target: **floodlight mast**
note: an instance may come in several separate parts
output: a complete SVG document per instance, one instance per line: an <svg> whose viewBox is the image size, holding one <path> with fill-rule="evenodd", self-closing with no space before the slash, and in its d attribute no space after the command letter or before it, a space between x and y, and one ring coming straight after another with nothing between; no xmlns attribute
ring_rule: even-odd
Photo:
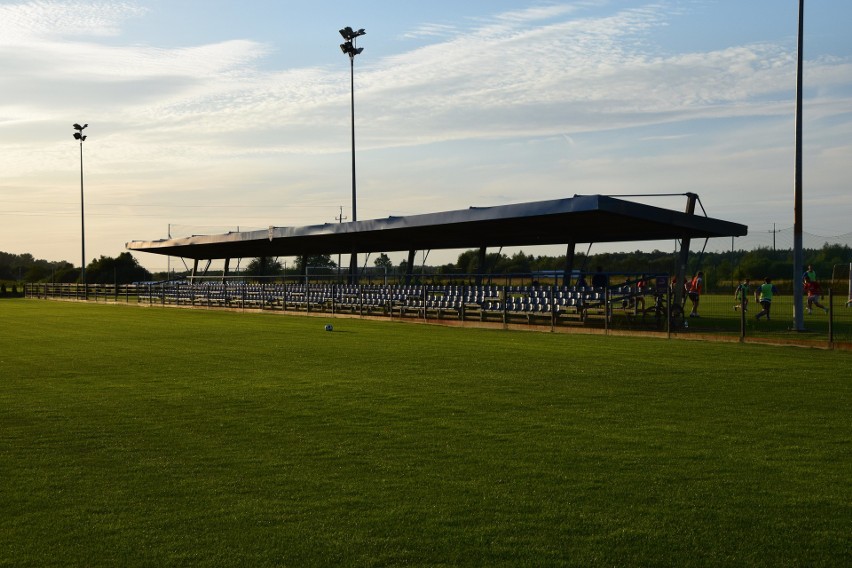
<svg viewBox="0 0 852 568"><path fill-rule="evenodd" d="M351 184L352 188L352 222L357 221L356 175L355 156L355 122L354 99L354 57L364 50L356 46L356 38L365 35L366 31L362 28L357 31L348 26L338 31L346 42L340 45L341 51L350 57L350 81L351 103L351 141L352 155L351 160L352 180ZM353 249L350 259L350 283L357 283L357 272L358 268L357 253Z"/></svg>
<svg viewBox="0 0 852 568"><path fill-rule="evenodd" d="M75 139L79 141L80 151L80 186L81 218L81 281L84 287L84 298L88 299L87 290L86 273L85 268L86 264L85 243L85 227L84 204L84 190L83 167L83 142L88 136L81 134L88 124L81 125L78 123L74 123L73 127L75 131L73 135Z"/></svg>
<svg viewBox="0 0 852 568"><path fill-rule="evenodd" d="M796 112L795 125L795 161L794 184L794 218L793 275L793 321L795 331L804 331L803 308L803 234L802 211L802 138L803 58L803 32L804 0L799 0L798 25L797 60Z"/></svg>

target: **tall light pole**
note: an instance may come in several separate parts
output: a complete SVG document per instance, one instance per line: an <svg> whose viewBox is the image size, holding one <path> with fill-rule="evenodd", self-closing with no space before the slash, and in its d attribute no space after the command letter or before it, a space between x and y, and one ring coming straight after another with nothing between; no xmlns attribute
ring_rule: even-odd
<svg viewBox="0 0 852 568"><path fill-rule="evenodd" d="M85 240L84 196L83 169L83 142L88 137L82 134L83 130L89 125L87 124L81 125L76 123L72 125L75 130L73 137L79 141L80 149L80 183L81 205L81 281L84 286L84 296L87 300L87 288L85 267L86 265Z"/></svg>
<svg viewBox="0 0 852 568"><path fill-rule="evenodd" d="M352 28L348 26L338 31L345 41L340 47L343 53L349 56L350 60L351 111L352 170L352 222L357 221L356 193L355 145L355 125L354 102L354 58L364 50L356 47L356 38L366 33L363 28L356 31ZM352 250L350 265L350 278L353 284L357 282L357 272L358 264L356 251Z"/></svg>
<svg viewBox="0 0 852 568"><path fill-rule="evenodd" d="M799 0L798 24L796 109L795 130L794 212L793 296L794 308L794 331L804 331L803 314L803 286L802 282L803 264L803 235L802 212L802 145L803 51L803 28L804 0Z"/></svg>

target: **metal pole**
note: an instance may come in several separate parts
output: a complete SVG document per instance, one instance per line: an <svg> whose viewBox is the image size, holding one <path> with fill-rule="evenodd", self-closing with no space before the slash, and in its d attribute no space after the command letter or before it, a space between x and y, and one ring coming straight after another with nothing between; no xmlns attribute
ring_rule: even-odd
<svg viewBox="0 0 852 568"><path fill-rule="evenodd" d="M353 222L357 221L356 190L355 139L355 118L354 95L354 57L350 57L350 68L351 114L351 123L352 169L352 220Z"/></svg>
<svg viewBox="0 0 852 568"><path fill-rule="evenodd" d="M353 30L350 26L345 28L338 30L345 41L340 47L343 53L349 56L350 60L350 81L351 103L351 130L352 152L352 223L357 222L356 183L355 154L355 126L354 103L354 57L363 51L363 48L356 48L356 38L365 34L365 29ZM357 248L353 246L350 261L350 283L357 284L358 278L357 273L358 269L357 252Z"/></svg>
<svg viewBox="0 0 852 568"><path fill-rule="evenodd" d="M352 222L357 222L356 178L355 145L355 121L354 98L354 55L350 55L351 118L351 148L352 154L351 159L352 181ZM358 266L357 253L353 249L350 259L350 282L355 285L358 281L357 274Z"/></svg>
<svg viewBox="0 0 852 568"><path fill-rule="evenodd" d="M563 276L563 286L567 287L571 285L572 274L575 255L575 250L576 244L573 239L567 243L566 258Z"/></svg>
<svg viewBox="0 0 852 568"><path fill-rule="evenodd" d="M85 242L85 227L84 204L84 188L83 165L83 143L81 139L80 144L80 182L81 204L81 281L84 287L84 298L87 299L86 265Z"/></svg>
<svg viewBox="0 0 852 568"><path fill-rule="evenodd" d="M804 331L802 297L803 288L802 283L803 252L802 199L802 127L803 51L803 28L804 0L799 0L798 33L797 84L795 130L795 148L794 215L794 248L793 283L794 331Z"/></svg>
<svg viewBox="0 0 852 568"><path fill-rule="evenodd" d="M833 290L829 287L828 300L829 305L828 308L828 324L829 344L833 345L834 341L833 314Z"/></svg>
<svg viewBox="0 0 852 568"><path fill-rule="evenodd" d="M665 313L666 311L666 330L667 338L671 340L671 326L672 312L671 308L672 300L672 292L671 288L667 285L666 287L666 291L667 299ZM667 284L670 282L670 278L671 277L667 276Z"/></svg>
<svg viewBox="0 0 852 568"><path fill-rule="evenodd" d="M681 248L677 270L677 284L674 291L674 300L679 307L683 302L684 287L689 277L687 270L689 251L691 243L691 239L685 236L681 242ZM697 194L691 193L687 193L687 203L685 213L689 215L694 215L695 211L695 206L698 198Z"/></svg>
<svg viewBox="0 0 852 568"><path fill-rule="evenodd" d="M340 282L340 278L341 276L340 272L341 268L341 255L339 252L338 256L337 277L338 282ZM345 218L342 213L344 207L340 206L340 214L336 219L342 224Z"/></svg>

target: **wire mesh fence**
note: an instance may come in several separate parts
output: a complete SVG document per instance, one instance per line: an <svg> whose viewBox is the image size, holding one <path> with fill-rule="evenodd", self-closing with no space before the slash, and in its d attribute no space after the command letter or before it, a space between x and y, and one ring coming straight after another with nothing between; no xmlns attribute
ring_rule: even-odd
<svg viewBox="0 0 852 568"><path fill-rule="evenodd" d="M535 280L478 284L458 283L407 284L379 282L356 284L299 280L268 282L249 282L242 280L179 281L130 285L26 284L25 295L29 298L216 309L264 310L338 316L408 319L447 324L485 324L516 328L634 333L783 342L819 345L852 346L852 309L846 289L838 293L828 287L819 306L804 307L804 329L795 329L791 294L778 293L773 299L768 314L751 292L744 301L733 294L716 291L699 295L697 303L685 292L678 297L670 287L669 275L610 275L606 286L563 285L556 281L542 282Z"/></svg>

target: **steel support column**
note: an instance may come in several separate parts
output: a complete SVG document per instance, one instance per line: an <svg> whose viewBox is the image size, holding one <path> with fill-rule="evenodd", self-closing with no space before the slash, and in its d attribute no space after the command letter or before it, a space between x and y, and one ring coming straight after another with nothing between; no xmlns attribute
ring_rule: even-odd
<svg viewBox="0 0 852 568"><path fill-rule="evenodd" d="M483 276L485 272L487 255L486 254L487 248L483 246L479 249L476 280L476 285L481 285L483 280Z"/></svg>
<svg viewBox="0 0 852 568"><path fill-rule="evenodd" d="M675 305L680 306L684 298L684 285L686 281L687 275L688 256L691 243L691 239L687 237L681 239L681 247L676 277L677 281L673 291ZM695 193L687 193L687 203L685 213L690 215L694 215L696 202L698 197Z"/></svg>
<svg viewBox="0 0 852 568"><path fill-rule="evenodd" d="M412 281L413 271L416 254L417 250L409 250L406 268L406 272L405 281L407 285L410 285Z"/></svg>
<svg viewBox="0 0 852 568"><path fill-rule="evenodd" d="M563 286L571 286L571 277L573 270L573 266L575 258L575 250L576 244L574 241L570 241L567 245L566 254L566 258L563 279Z"/></svg>

